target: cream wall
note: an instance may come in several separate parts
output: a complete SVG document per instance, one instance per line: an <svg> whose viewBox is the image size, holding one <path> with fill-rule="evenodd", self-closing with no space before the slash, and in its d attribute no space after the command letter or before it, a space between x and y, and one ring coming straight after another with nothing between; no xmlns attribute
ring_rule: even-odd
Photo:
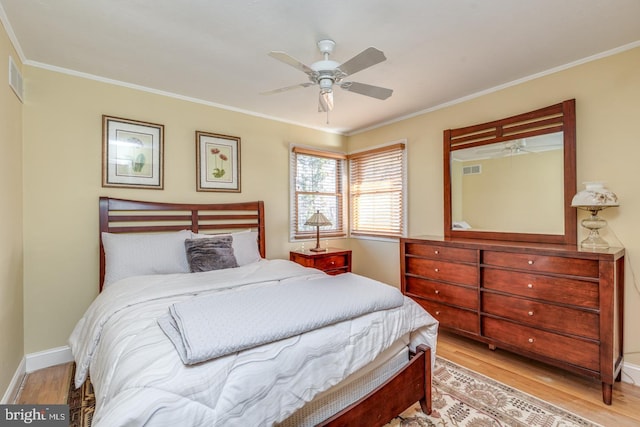
<svg viewBox="0 0 640 427"><path fill-rule="evenodd" d="M213 107L33 67L26 67L27 102L24 108L24 242L25 354L65 345L73 327L98 292L98 196L105 196L158 201L219 202L265 200L267 257L288 257L288 207L289 199L288 150L291 142L345 150L345 137L219 109ZM165 124L165 163L164 190L117 189L101 187L101 114ZM241 193L195 192L195 130L239 136L241 140Z"/></svg>
<svg viewBox="0 0 640 427"><path fill-rule="evenodd" d="M640 158L640 134L637 129L640 116L640 74L637 69L640 62L640 47L631 50L571 68L467 101L350 137L348 150L353 151L395 140L406 138L409 157L408 170L408 211L409 235L443 235L443 198L442 133L444 129L466 126L509 116L575 98L577 113L577 182L603 180L619 196L621 207L604 210L602 215L610 222L601 235L613 245L626 247L625 318L624 348L626 361L640 366L640 336L637 332L637 326L640 322L640 286L636 281L634 272L640 272L640 228L637 224L640 210L640 188L638 184L638 162ZM359 251L354 254L354 271L378 278L392 278L391 283L398 285L400 280L398 244L369 240L350 244ZM579 239L585 234L580 229Z"/></svg>
<svg viewBox="0 0 640 427"><path fill-rule="evenodd" d="M19 58L12 46L4 27L0 23L0 98L0 237L0 311L0 391L7 390L13 375L23 356L23 339L24 333L23 310L23 295L22 278L23 274L22 197L22 105L8 85L8 59L10 54L18 67L22 68Z"/></svg>

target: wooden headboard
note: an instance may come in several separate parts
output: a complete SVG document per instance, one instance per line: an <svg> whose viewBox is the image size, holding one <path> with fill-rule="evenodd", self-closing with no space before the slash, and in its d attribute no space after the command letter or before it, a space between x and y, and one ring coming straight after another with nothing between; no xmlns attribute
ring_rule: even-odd
<svg viewBox="0 0 640 427"><path fill-rule="evenodd" d="M101 232L118 233L157 232L178 231L188 229L196 233L222 233L250 229L257 230L259 250L261 257L266 258L265 239L264 210L264 201L220 204L198 204L168 203L128 200L100 197L99 204L100 253L100 290L102 290L105 274L105 256Z"/></svg>

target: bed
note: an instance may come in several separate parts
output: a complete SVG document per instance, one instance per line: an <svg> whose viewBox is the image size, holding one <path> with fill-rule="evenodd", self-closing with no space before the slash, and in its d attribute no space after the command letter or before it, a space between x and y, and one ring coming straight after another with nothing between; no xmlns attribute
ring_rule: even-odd
<svg viewBox="0 0 640 427"><path fill-rule="evenodd" d="M99 198L100 243L100 293L77 324L69 340L76 364L76 387L90 376L97 399L93 427L127 425L322 426L383 425L417 401L426 413L431 413L431 372L434 361L438 322L410 299L395 294L397 289L351 273L334 276L284 260L266 259L264 206L262 201L224 204L162 203ZM351 314L330 314L335 305L352 310ZM353 293L355 298L338 297Z"/></svg>

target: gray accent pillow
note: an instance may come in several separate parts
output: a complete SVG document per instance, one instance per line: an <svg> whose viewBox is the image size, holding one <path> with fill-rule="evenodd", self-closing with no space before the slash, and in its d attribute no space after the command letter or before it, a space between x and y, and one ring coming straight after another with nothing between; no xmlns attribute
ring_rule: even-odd
<svg viewBox="0 0 640 427"><path fill-rule="evenodd" d="M222 236L203 239L186 239L184 243L188 262L191 273L238 267L238 264L234 255L234 250L232 246L233 236Z"/></svg>

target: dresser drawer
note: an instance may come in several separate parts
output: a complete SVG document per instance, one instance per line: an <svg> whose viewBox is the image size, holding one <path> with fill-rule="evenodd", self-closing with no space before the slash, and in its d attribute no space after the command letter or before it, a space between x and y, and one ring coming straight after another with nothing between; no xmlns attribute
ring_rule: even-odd
<svg viewBox="0 0 640 427"><path fill-rule="evenodd" d="M405 244L405 253L408 255L414 255L434 259L439 259L453 261L476 263L478 258L477 251L472 249L455 248L446 246L433 245L410 243Z"/></svg>
<svg viewBox="0 0 640 427"><path fill-rule="evenodd" d="M461 286L432 281L413 277L407 277L405 284L405 293L429 299L436 302L443 302L448 304L470 309L477 310L478 306L478 295L477 288L473 289L467 288Z"/></svg>
<svg viewBox="0 0 640 427"><path fill-rule="evenodd" d="M578 276L599 278L599 266L597 260L568 258L542 255L513 253L494 251L484 251L483 256L482 263L486 265L514 268L539 272L544 272Z"/></svg>
<svg viewBox="0 0 640 427"><path fill-rule="evenodd" d="M414 298L414 300L426 310L435 318L440 322L440 326L452 329L456 329L474 334L479 334L479 322L477 312L469 311L445 305L440 303L419 298Z"/></svg>
<svg viewBox="0 0 640 427"><path fill-rule="evenodd" d="M483 317L482 321L483 335L488 338L495 340L497 347L500 342L513 346L517 350L530 352L595 371L599 371L599 344L575 338L568 337L520 325L504 320Z"/></svg>
<svg viewBox="0 0 640 427"><path fill-rule="evenodd" d="M483 288L526 297L590 308L597 308L599 304L599 290L598 283L536 274L488 268L483 268Z"/></svg>
<svg viewBox="0 0 640 427"><path fill-rule="evenodd" d="M406 259L406 273L413 274L426 278L441 281L464 284L473 286L477 286L478 282L478 269L476 265L461 264L443 261L411 257Z"/></svg>
<svg viewBox="0 0 640 427"><path fill-rule="evenodd" d="M575 335L596 340L599 339L599 317L597 313L580 310L513 297L484 292L482 296L482 312L506 318L533 326L568 334Z"/></svg>

